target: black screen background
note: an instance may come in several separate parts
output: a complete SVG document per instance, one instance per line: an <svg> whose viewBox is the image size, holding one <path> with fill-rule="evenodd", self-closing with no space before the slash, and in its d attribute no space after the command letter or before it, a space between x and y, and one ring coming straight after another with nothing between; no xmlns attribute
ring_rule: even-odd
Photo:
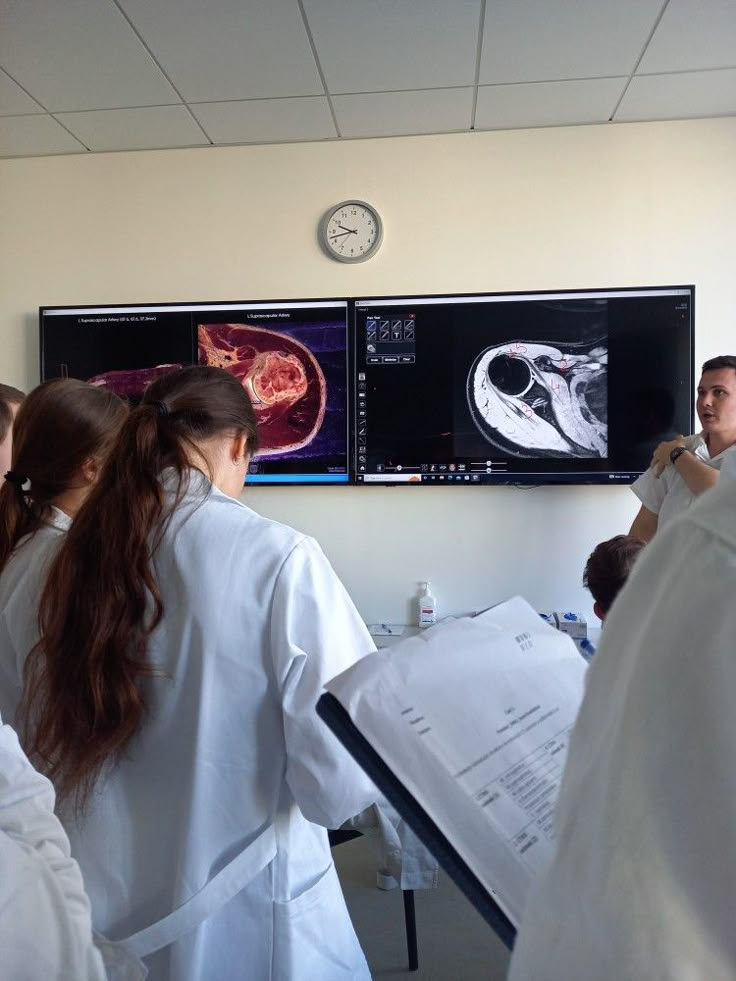
<svg viewBox="0 0 736 981"><path fill-rule="evenodd" d="M610 472L631 478L648 467L654 445L669 434L692 432L692 357L691 296L664 294L649 296L594 297L544 300L533 297L513 301L437 303L392 306L390 297L381 306L356 304L354 326L355 373L365 373L366 417L366 473L373 474L400 466L410 469L429 464L448 465L488 459L506 466L505 473L481 474L481 482L571 482L606 481ZM578 345L591 349L597 336L608 351L608 452L606 458L517 458L490 445L474 423L467 404L466 378L476 354L485 347L520 340L547 344L571 351ZM368 316L414 317L416 324L415 364L366 364L364 327Z"/></svg>

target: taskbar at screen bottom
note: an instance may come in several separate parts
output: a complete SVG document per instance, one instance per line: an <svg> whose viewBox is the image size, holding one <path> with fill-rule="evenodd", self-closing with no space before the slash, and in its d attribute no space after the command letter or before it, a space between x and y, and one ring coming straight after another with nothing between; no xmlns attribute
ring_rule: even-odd
<svg viewBox="0 0 736 981"><path fill-rule="evenodd" d="M642 474L642 470L631 472L568 472L564 473L542 472L499 472L490 474L484 473L427 474L417 473L363 473L356 476L357 483L370 484L416 484L440 486L463 484L468 485L491 485L510 484L514 485L563 484L606 484L621 483L630 484Z"/></svg>
<svg viewBox="0 0 736 981"><path fill-rule="evenodd" d="M350 480L348 473L332 474L301 474L291 473L285 474L265 473L248 474L246 481L246 486L257 484L286 485L319 484L348 484Z"/></svg>

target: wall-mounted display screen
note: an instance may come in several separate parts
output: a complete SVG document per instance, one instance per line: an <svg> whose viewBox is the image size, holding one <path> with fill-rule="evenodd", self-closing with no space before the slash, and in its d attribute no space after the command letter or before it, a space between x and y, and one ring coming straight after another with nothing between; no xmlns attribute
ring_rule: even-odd
<svg viewBox="0 0 736 981"><path fill-rule="evenodd" d="M41 307L40 312L41 380L62 376L77 377L111 389L135 403L155 377L186 365L207 364L224 368L240 379L251 399L258 420L261 448L250 464L249 483L347 483L349 479L349 431L347 323L347 300L311 300L280 302L141 305L93 307Z"/></svg>
<svg viewBox="0 0 736 981"><path fill-rule="evenodd" d="M354 461L356 481L366 483L476 484L593 483L631 480L648 467L654 446L671 435L693 431L693 286L660 288L462 296L380 297L354 300L353 349L355 434Z"/></svg>

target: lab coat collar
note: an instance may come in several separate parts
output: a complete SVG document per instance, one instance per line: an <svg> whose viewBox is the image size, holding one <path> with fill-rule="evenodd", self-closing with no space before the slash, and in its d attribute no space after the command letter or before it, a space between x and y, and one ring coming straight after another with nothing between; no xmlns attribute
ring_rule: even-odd
<svg viewBox="0 0 736 981"><path fill-rule="evenodd" d="M182 499L189 504L200 503L207 497L211 497L230 502L236 506L251 510L240 501L227 495L214 484L209 479L204 473L195 467L191 467L188 472L189 476L189 481ZM177 484L176 472L173 467L167 467L161 474L161 482L167 495L173 496L176 490Z"/></svg>
<svg viewBox="0 0 736 981"><path fill-rule="evenodd" d="M73 518L65 512L51 504L49 514L47 520L48 525L60 531L66 531L70 528Z"/></svg>

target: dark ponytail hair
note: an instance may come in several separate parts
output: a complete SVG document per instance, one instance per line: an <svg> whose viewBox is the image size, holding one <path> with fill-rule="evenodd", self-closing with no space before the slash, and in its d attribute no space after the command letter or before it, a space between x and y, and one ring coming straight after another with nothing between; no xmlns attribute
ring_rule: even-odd
<svg viewBox="0 0 736 981"><path fill-rule="evenodd" d="M79 485L83 466L89 459L105 457L127 414L126 404L116 394L76 379L60 378L45 382L33 390L22 403L15 421L13 434L12 469L0 485L0 571L21 538L36 531L47 520L51 503L63 493Z"/></svg>
<svg viewBox="0 0 736 981"><path fill-rule="evenodd" d="M51 567L40 605L41 640L26 661L26 683L22 711L30 755L53 781L60 801L73 798L81 809L105 764L119 758L142 724L146 710L142 682L154 673L147 657L148 638L163 617L161 595L153 573L152 556L171 515L185 492L193 462L203 458L203 444L213 436L246 435L248 452L257 450L255 414L241 382L221 368L191 367L165 375L149 386L140 405L130 413L98 482L80 510ZM167 505L161 477L165 470L174 488L174 505Z"/></svg>

